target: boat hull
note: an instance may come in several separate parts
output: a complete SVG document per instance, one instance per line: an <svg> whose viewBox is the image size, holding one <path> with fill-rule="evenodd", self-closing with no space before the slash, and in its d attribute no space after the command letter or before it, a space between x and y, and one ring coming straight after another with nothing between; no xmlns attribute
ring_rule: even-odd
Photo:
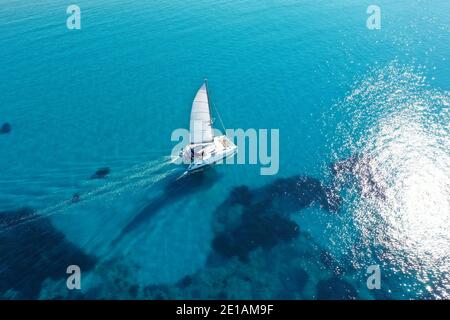
<svg viewBox="0 0 450 320"><path fill-rule="evenodd" d="M203 149L198 150L198 146L194 145L190 145L186 146L182 153L185 161L191 153L191 148L197 149L196 153L197 157L194 158L190 163L187 169L187 172L193 172L198 171L204 168L215 164L222 161L227 158L233 156L237 151L237 146L232 143L226 136L214 137L214 141ZM197 156L200 154L202 156Z"/></svg>
<svg viewBox="0 0 450 320"><path fill-rule="evenodd" d="M237 147L236 146L232 148L230 148L230 149L218 154L214 157L211 158L211 160L198 163L193 163L188 167L187 171L190 172L199 171L205 168L206 167L211 166L222 160L230 157L234 155L237 151Z"/></svg>

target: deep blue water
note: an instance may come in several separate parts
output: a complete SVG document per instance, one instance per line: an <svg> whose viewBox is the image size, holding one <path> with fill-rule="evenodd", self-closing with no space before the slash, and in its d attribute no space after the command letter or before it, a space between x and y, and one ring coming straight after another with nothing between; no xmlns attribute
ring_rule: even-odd
<svg viewBox="0 0 450 320"><path fill-rule="evenodd" d="M307 0L185 1L76 1L81 9L81 30L66 29L67 1L3 0L0 5L0 123L11 123L11 132L0 135L0 298L76 298L153 299L157 298L336 299L433 299L450 297L450 86L450 30L448 1L313 1ZM171 163L172 130L187 126L192 98L205 77L209 79L211 96L228 128L280 129L280 170L276 176L261 176L259 165L221 165L187 179L175 180L184 169ZM66 266L77 263L82 269L82 290L69 291L66 287ZM366 29L366 8L373 3L381 6L382 30ZM366 268L379 264L382 277L380 290L368 290ZM89 179L102 166L112 170L105 179ZM70 201L78 193L80 201Z"/></svg>

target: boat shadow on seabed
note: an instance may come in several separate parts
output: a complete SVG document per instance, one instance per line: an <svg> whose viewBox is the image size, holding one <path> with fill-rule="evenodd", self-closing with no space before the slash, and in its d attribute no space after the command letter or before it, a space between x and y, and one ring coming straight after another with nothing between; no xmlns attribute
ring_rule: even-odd
<svg viewBox="0 0 450 320"><path fill-rule="evenodd" d="M141 209L137 214L122 230L119 236L113 240L112 245L116 245L125 236L134 230L143 222L151 218L159 212L165 205L173 203L193 194L209 188L220 180L221 176L217 171L211 168L184 175L180 177L178 172L166 178L168 181L164 188L163 194L155 198Z"/></svg>

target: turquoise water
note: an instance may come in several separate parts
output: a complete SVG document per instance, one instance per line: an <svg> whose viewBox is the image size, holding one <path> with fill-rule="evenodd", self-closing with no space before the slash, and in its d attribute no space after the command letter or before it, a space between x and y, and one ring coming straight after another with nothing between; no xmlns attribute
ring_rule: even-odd
<svg viewBox="0 0 450 320"><path fill-rule="evenodd" d="M0 123L11 123L12 132L0 135L0 297L5 298L108 298L121 299L200 298L373 299L450 298L450 193L449 89L450 4L446 1L377 1L382 13L382 30L366 29L366 9L373 1L229 1L80 1L82 30L66 29L66 1L3 1L0 5ZM227 128L280 129L280 170L276 176L261 176L259 165L222 165L182 181L176 179L184 169L171 163L170 152L176 143L169 138L174 128L187 127L191 101L204 78L208 78L211 95ZM81 291L66 289L66 266L77 263L82 271ZM368 290L366 270L369 265L381 266L381 290ZM89 179L102 166L112 170L105 179ZM70 200L77 193L80 201Z"/></svg>

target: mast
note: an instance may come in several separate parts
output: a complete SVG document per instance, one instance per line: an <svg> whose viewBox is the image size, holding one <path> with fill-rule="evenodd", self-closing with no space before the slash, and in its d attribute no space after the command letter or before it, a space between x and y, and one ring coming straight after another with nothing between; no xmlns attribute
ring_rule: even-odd
<svg viewBox="0 0 450 320"><path fill-rule="evenodd" d="M205 78L204 83L205 83L206 95L207 95L208 107L210 115L210 120L211 126L212 128L213 123L212 116L211 118L212 113L211 112L211 103L209 95L208 85L208 81L207 78Z"/></svg>
<svg viewBox="0 0 450 320"><path fill-rule="evenodd" d="M204 80L207 95L208 105L210 115L212 114L211 111L211 106L212 104L210 100L209 95L207 79ZM218 117L225 134L225 132L226 130L223 122L219 112L215 105L214 104L214 108L216 112L217 116ZM211 116L211 128L213 128L213 121Z"/></svg>

